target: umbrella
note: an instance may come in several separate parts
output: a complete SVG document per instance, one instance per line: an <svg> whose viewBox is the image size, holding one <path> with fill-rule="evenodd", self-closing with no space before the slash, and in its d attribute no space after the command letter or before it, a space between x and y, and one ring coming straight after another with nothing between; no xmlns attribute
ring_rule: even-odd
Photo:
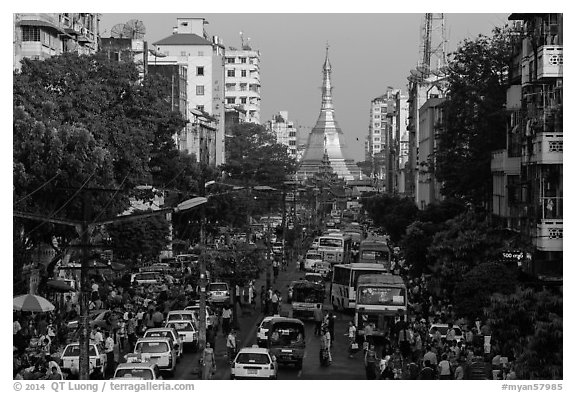
<svg viewBox="0 0 576 393"><path fill-rule="evenodd" d="M49 287L58 292L74 292L77 291L66 282L67 281L62 280L50 280L45 284Z"/></svg>
<svg viewBox="0 0 576 393"><path fill-rule="evenodd" d="M36 312L46 312L54 310L54 305L44 298L36 295L29 294L25 295L18 296L13 299L13 309L21 311Z"/></svg>

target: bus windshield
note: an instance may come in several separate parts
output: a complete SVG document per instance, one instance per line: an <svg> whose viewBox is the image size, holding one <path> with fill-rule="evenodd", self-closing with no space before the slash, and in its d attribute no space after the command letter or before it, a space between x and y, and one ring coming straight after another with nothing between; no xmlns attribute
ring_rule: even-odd
<svg viewBox="0 0 576 393"><path fill-rule="evenodd" d="M388 251L382 250L363 250L360 257L362 260L366 260L383 262L388 261L389 254Z"/></svg>
<svg viewBox="0 0 576 393"><path fill-rule="evenodd" d="M379 274L383 273L383 270L357 270L352 272L353 274L353 287L355 288L357 287L358 279L361 276L367 274Z"/></svg>
<svg viewBox="0 0 576 393"><path fill-rule="evenodd" d="M342 247L343 245L343 240L341 239L327 238L320 238L319 242L319 246L322 247L330 247L335 248Z"/></svg>
<svg viewBox="0 0 576 393"><path fill-rule="evenodd" d="M368 305L380 305L403 306L405 305L406 295L404 288L392 287L377 287L363 286L358 289L358 300L357 304Z"/></svg>
<svg viewBox="0 0 576 393"><path fill-rule="evenodd" d="M322 303L324 300L324 290L311 287L294 287L293 289L292 302L316 303Z"/></svg>

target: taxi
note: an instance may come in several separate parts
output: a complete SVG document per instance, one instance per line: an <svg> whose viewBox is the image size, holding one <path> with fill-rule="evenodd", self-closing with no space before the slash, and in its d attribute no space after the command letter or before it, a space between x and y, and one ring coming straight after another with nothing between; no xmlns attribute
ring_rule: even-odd
<svg viewBox="0 0 576 393"><path fill-rule="evenodd" d="M177 357L177 352L174 347L174 343L171 338L165 337L149 337L138 339L134 349L134 354L125 355L127 360L134 356L139 357L142 362L150 362L158 365L159 369L167 371L171 375L173 375L175 370Z"/></svg>
<svg viewBox="0 0 576 393"><path fill-rule="evenodd" d="M129 357L128 362L119 364L116 369L112 380L161 380L163 379L160 373L160 370L157 364L150 362L140 362L136 356Z"/></svg>
<svg viewBox="0 0 576 393"><path fill-rule="evenodd" d="M186 344L192 347L192 351L196 352L198 349L198 345L199 335L195 325L193 321L189 320L171 320L166 322L165 327L168 328L172 328L177 331L179 336L182 336L182 342L184 346Z"/></svg>
<svg viewBox="0 0 576 393"><path fill-rule="evenodd" d="M79 365L80 347L78 342L74 343L71 343L67 345L62 353L60 361L61 370L69 374L79 374ZM107 362L106 353L97 346L91 343L89 346L89 356L90 368L100 368L103 374L106 368Z"/></svg>
<svg viewBox="0 0 576 393"><path fill-rule="evenodd" d="M177 330L173 328L165 327L159 328L148 328L145 332L143 338L152 337L168 337L173 340L175 349L177 350L178 358L181 358L183 353L183 344L184 336L183 334L179 334Z"/></svg>
<svg viewBox="0 0 576 393"><path fill-rule="evenodd" d="M218 317L210 307L210 306L206 305L206 326L207 328L211 326L214 328L216 328L218 324ZM200 305L193 305L185 307L185 311L192 311L196 325L197 327L199 323L199 311Z"/></svg>
<svg viewBox="0 0 576 393"><path fill-rule="evenodd" d="M243 348L239 351L231 365L231 379L277 379L277 372L278 368L275 357L273 356L267 348L261 348L254 344L252 347L247 348Z"/></svg>

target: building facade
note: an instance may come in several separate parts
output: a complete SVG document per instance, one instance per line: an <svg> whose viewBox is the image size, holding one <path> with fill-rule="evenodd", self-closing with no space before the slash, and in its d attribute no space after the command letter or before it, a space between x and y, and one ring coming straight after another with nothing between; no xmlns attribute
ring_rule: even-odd
<svg viewBox="0 0 576 393"><path fill-rule="evenodd" d="M276 139L277 143L285 145L289 156L296 159L298 155L298 130L294 123L294 122L288 120L288 111L281 111L272 116L272 120L268 121L266 125L267 128L276 135Z"/></svg>
<svg viewBox="0 0 576 393"><path fill-rule="evenodd" d="M38 60L42 60L68 52L83 54L91 54L98 51L99 29L100 14L94 13L15 13L14 18L13 43L13 69L19 71L23 57Z"/></svg>
<svg viewBox="0 0 576 393"><path fill-rule="evenodd" d="M202 124L207 125L206 130L207 134L206 141L214 141L215 145L214 157L207 160L213 165L219 165L224 162L225 138L224 134L225 124L224 89L224 47L216 36L211 39L204 30L204 26L207 22L202 18L177 18L177 24L172 35L153 43L153 48L148 54L148 66L177 65L187 66L187 95L188 107L186 119L190 120L192 126L187 128L186 132L193 133L184 138L188 151L201 151L200 146L194 146L189 144L199 143L204 138L199 134L195 136L194 129L203 128ZM198 127L193 126L198 123Z"/></svg>
<svg viewBox="0 0 576 393"><path fill-rule="evenodd" d="M227 105L242 105L246 111L246 121L253 123L260 124L260 106L261 102L260 89L261 85L260 78L260 52L252 49L249 45L243 45L241 49L231 47L226 50L225 61L225 100Z"/></svg>
<svg viewBox="0 0 576 393"><path fill-rule="evenodd" d="M510 67L506 107L509 119L507 130L507 149L492 152L491 168L493 177L493 216L509 228L520 232L529 245L527 252L531 257L526 259L524 266L528 271L544 279L561 279L563 274L563 106L563 14L513 14L508 18L515 24L514 51Z"/></svg>

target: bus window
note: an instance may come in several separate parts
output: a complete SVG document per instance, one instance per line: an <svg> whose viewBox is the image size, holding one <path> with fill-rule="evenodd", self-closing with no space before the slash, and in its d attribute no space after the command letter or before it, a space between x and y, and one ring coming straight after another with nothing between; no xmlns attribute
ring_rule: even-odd
<svg viewBox="0 0 576 393"><path fill-rule="evenodd" d="M334 248L338 247L342 247L342 240L340 239L326 238L320 238L319 245L321 247L334 247Z"/></svg>
<svg viewBox="0 0 576 393"><path fill-rule="evenodd" d="M350 270L346 268L335 266L334 269L333 283L336 284L347 285L349 284L350 276Z"/></svg>
<svg viewBox="0 0 576 393"><path fill-rule="evenodd" d="M388 261L389 257L389 253L387 251L377 250L363 250L360 256L361 260L380 261Z"/></svg>
<svg viewBox="0 0 576 393"><path fill-rule="evenodd" d="M355 288L357 287L358 279L361 276L367 274L379 274L384 273L380 270L357 270L353 272L353 287Z"/></svg>

